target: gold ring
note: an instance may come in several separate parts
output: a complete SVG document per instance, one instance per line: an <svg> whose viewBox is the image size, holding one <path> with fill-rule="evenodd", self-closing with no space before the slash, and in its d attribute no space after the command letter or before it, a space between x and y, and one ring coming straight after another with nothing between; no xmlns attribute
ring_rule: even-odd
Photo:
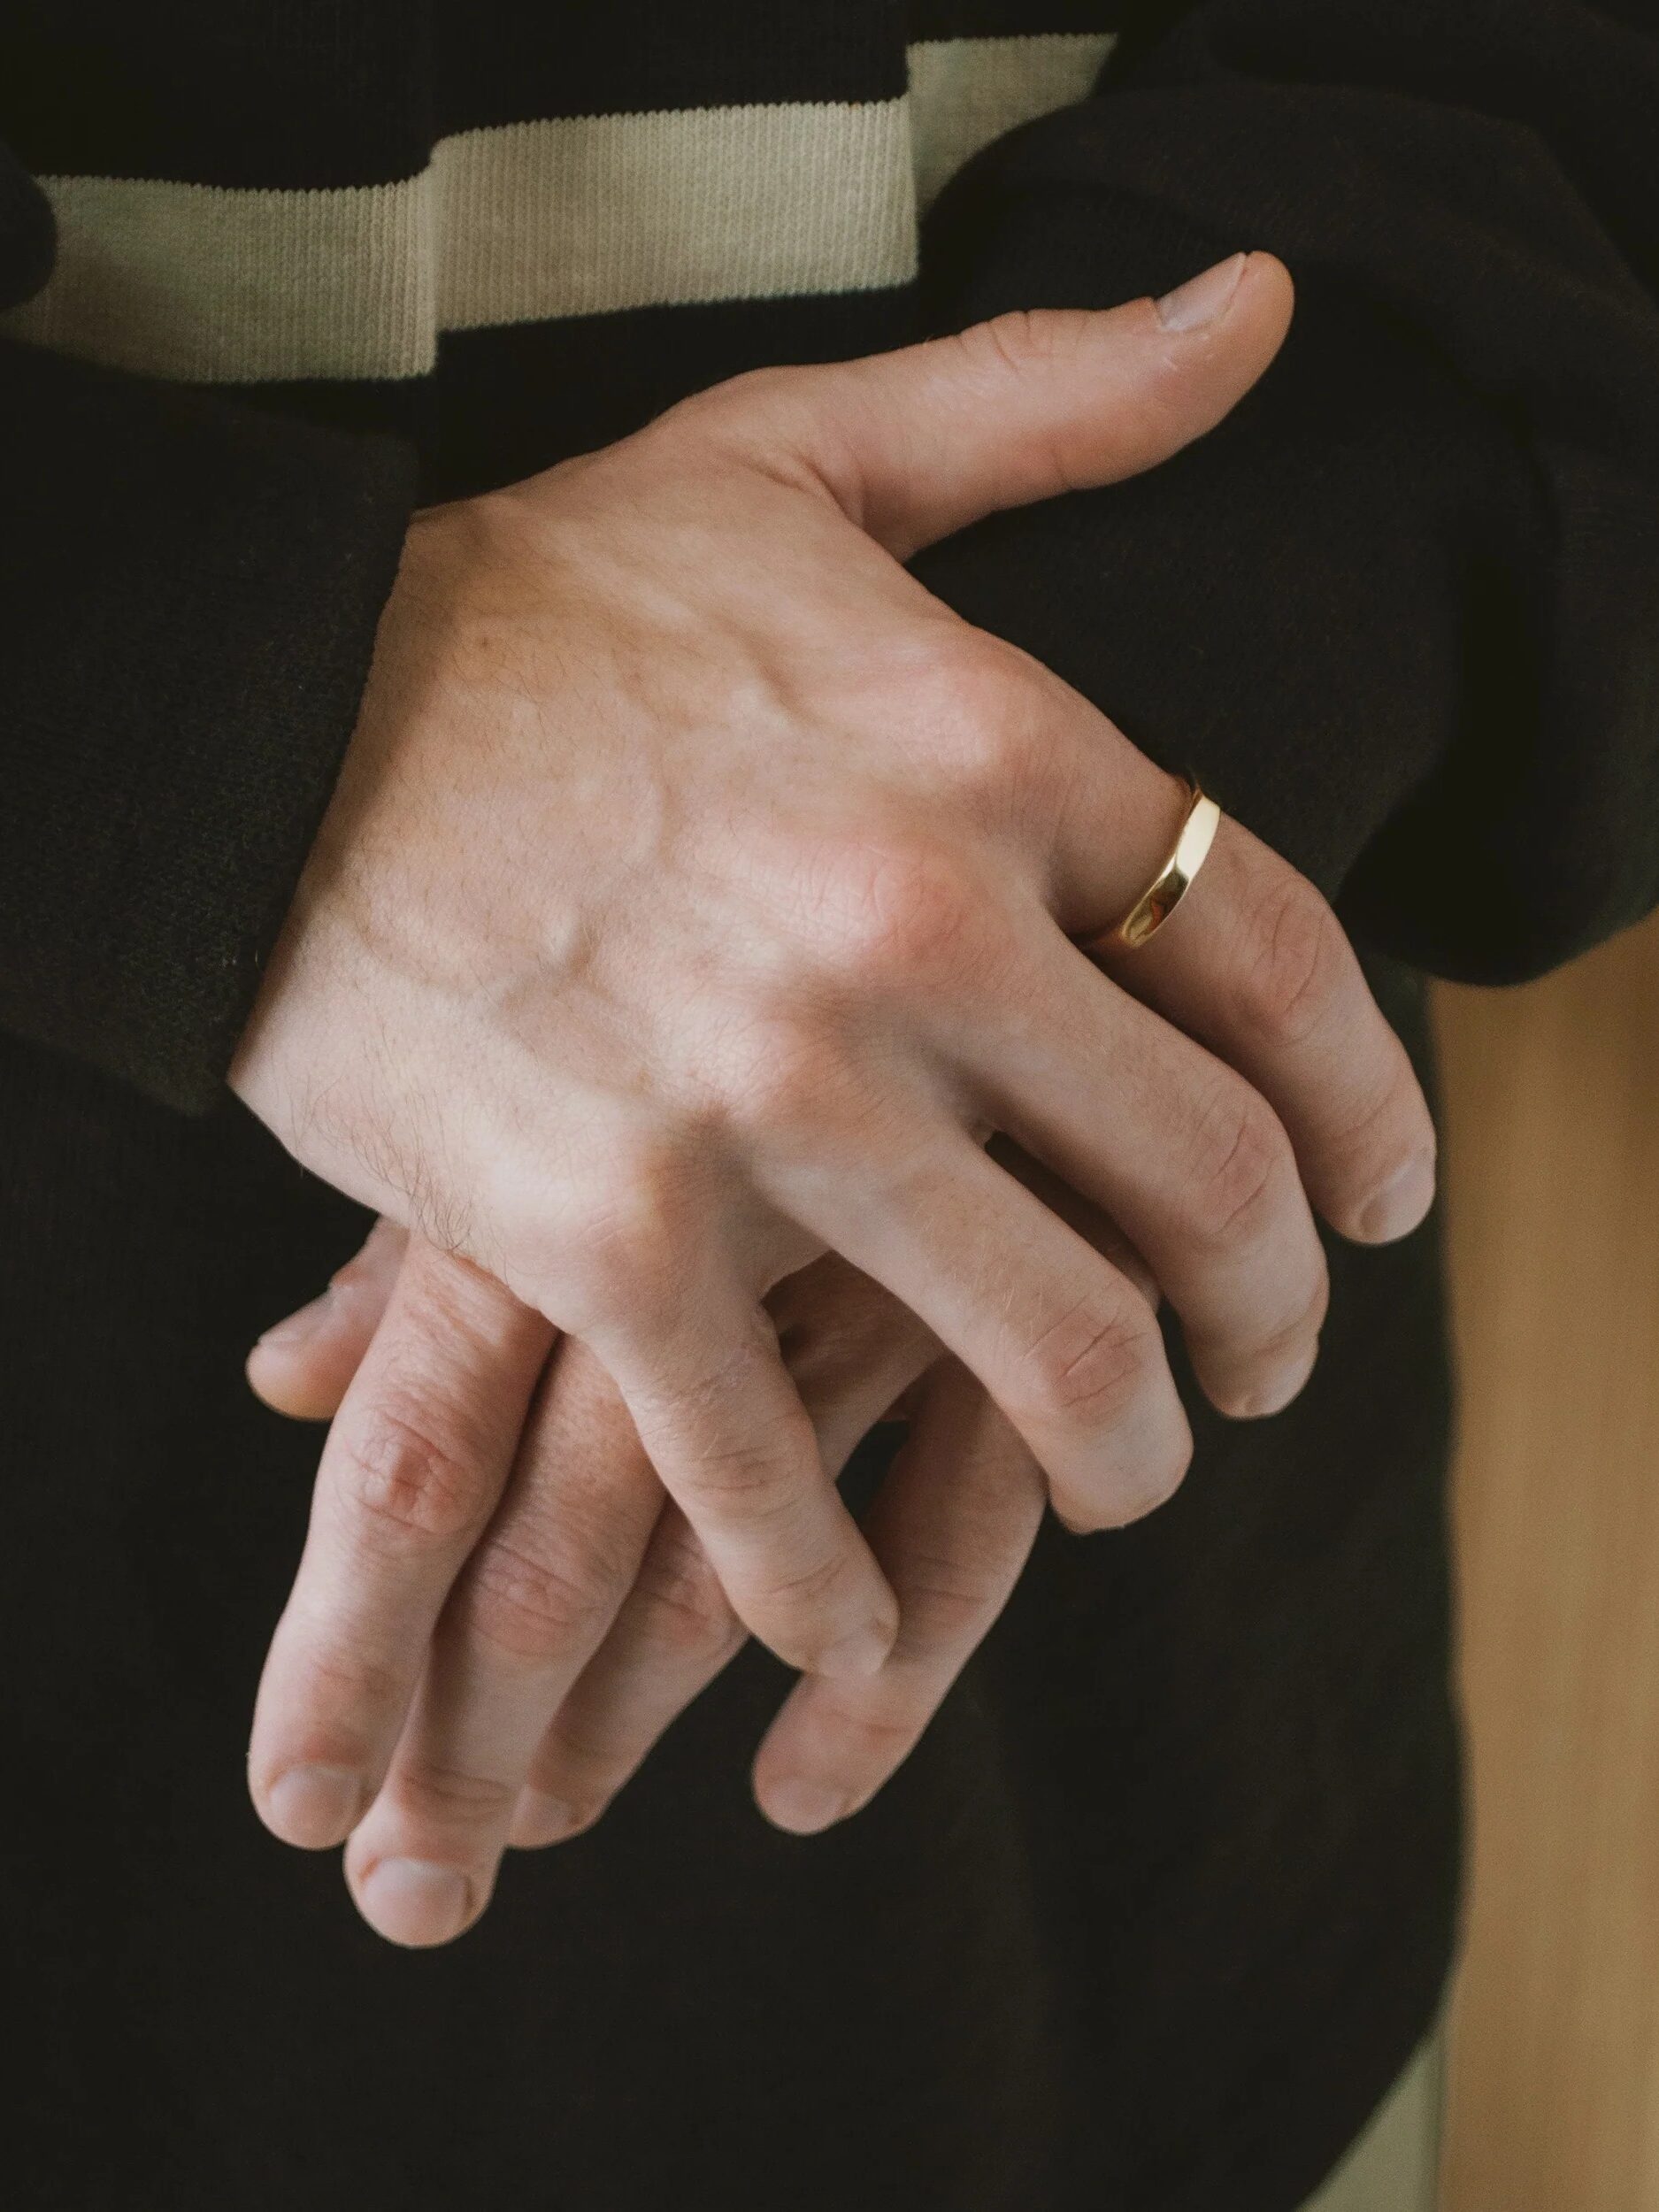
<svg viewBox="0 0 1659 2212"><path fill-rule="evenodd" d="M1221 818L1221 810L1192 779L1183 779L1190 796L1178 835L1167 858L1152 882L1120 919L1084 943L1081 949L1089 953L1138 947L1146 943L1165 922L1188 890L1208 855Z"/></svg>

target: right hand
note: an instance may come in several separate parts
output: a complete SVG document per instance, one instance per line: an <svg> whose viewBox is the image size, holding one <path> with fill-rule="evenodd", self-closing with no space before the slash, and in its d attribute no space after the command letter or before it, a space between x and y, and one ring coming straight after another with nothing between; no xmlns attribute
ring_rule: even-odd
<svg viewBox="0 0 1659 2212"><path fill-rule="evenodd" d="M1106 923L1143 887L1170 841L1177 791L1102 715L1029 657L963 623L904 572L904 557L988 511L1145 469L1215 423L1265 367L1286 327L1289 280L1271 257L1252 256L1216 320L1168 328L1150 304L1010 319L904 352L833 367L757 372L688 402L623 443L512 488L418 517L382 628L359 727L233 1072L234 1087L308 1167L470 1261L597 1354L742 1620L789 1662L829 1675L872 1671L895 1634L894 1598L832 1485L759 1302L773 1284L830 1247L893 1293L980 1379L1036 1456L1068 1521L1100 1526L1148 1509L1180 1479L1190 1441L1149 1305L1128 1280L980 1148L1000 1127L1117 1218L1179 1312L1203 1386L1229 1411L1267 1410L1297 1389L1313 1359L1325 1290L1305 1191L1350 1234L1398 1234L1427 1206L1432 1133L1417 1085L1322 900L1246 832L1226 824L1188 911L1133 960L1133 998L1066 941ZM302 1570L265 1678L289 1755L332 1697L421 1645L492 1507L467 1469L498 1455L446 1432L441 1373L407 1376L373 1430L330 1447Z"/></svg>

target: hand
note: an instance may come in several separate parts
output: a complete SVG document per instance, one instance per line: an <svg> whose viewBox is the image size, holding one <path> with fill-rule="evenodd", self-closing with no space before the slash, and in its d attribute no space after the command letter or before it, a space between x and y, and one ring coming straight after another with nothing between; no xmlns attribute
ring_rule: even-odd
<svg viewBox="0 0 1659 2212"><path fill-rule="evenodd" d="M318 1172L499 1278L534 1317L516 1350L521 1386L480 1432L449 1424L442 1347L329 1443L304 1558L268 1665L251 1770L264 1816L293 1841L339 1840L388 1765L439 1609L490 1516L555 1326L583 1339L615 1379L648 1453L745 1622L791 1662L827 1675L872 1671L895 1632L894 1598L833 1488L759 1301L826 1245L884 1285L982 1380L1044 1469L1067 1519L1096 1526L1147 1509L1179 1480L1190 1441L1147 1304L1123 1274L979 1148L987 1128L1003 1128L1118 1219L1179 1311L1204 1386L1231 1411L1283 1403L1312 1363L1325 1285L1303 1186L1340 1229L1379 1235L1409 1227L1429 1202L1432 1135L1418 1090L1323 901L1239 826L1226 824L1189 909L1111 983L1066 941L1126 905L1168 846L1174 789L1103 718L1030 659L960 623L905 574L896 557L986 509L1145 466L1225 412L1279 343L1289 300L1283 270L1254 256L1218 322L1171 331L1149 306L1018 319L880 360L738 379L608 451L417 521L341 783L233 1076L240 1093Z"/></svg>
<svg viewBox="0 0 1659 2212"><path fill-rule="evenodd" d="M347 1847L347 1877L367 1919L391 1939L424 1945L450 1939L485 1909L504 1847L557 1842L593 1824L665 1728L736 1652L743 1632L685 1517L666 1500L612 1385L586 1348L567 1340L546 1373L492 1524L450 1594L427 1655L419 1699L378 1796ZM912 1425L864 1526L902 1607L898 1640L879 1673L860 1681L803 1678L769 1733L756 1765L757 1795L770 1818L800 1832L824 1827L864 1805L905 1758L1018 1578L1041 1517L1044 1484L1027 1450L979 1387L896 1302L838 1258L826 1256L777 1286L767 1306L833 1478L863 1433L907 1390ZM382 1222L324 1296L265 1337L249 1361L253 1386L279 1410L313 1419L335 1414L349 1386L357 1402L347 1418L369 1417L388 1378L429 1362L434 1334L443 1337L451 1418L484 1426L503 1391L516 1395L513 1355L526 1318L505 1291L473 1281L469 1265ZM1144 1271L1104 1220L1027 1161L1010 1164L1137 1280ZM597 1500L613 1532L608 1583L597 1585L568 1548Z"/></svg>

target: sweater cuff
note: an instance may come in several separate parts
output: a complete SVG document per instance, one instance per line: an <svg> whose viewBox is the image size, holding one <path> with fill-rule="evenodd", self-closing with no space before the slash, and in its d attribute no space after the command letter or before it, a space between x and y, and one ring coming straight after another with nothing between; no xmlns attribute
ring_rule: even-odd
<svg viewBox="0 0 1659 2212"><path fill-rule="evenodd" d="M73 1053L182 1110L204 1110L215 1102L349 741L416 487L413 457L391 441L351 436L10 344L0 350L0 1019L30 1040Z"/></svg>

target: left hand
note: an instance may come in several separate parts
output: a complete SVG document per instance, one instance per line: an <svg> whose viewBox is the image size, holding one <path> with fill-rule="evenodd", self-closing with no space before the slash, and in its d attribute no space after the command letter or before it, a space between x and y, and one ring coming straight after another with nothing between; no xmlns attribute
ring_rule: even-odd
<svg viewBox="0 0 1659 2212"><path fill-rule="evenodd" d="M302 1417L383 1418L389 1379L426 1374L446 1395L449 1419L498 1481L491 1523L455 1586L430 1644L420 1693L387 1774L347 1845L346 1876L365 1918L393 1941L434 1945L462 1932L486 1908L503 1849L556 1842L593 1824L670 1724L733 1655L745 1637L689 1525L663 1491L616 1389L591 1351L563 1340L480 1271L382 1221L323 1297L264 1338L249 1360L252 1386L275 1409ZM780 1284L767 1302L784 1356L816 1426L827 1473L837 1476L859 1440L918 1379L909 1432L864 1527L900 1602L899 1639L881 1671L862 1680L803 1677L768 1732L754 1767L755 1793L766 1816L796 1833L820 1830L863 1806L903 1762L1018 1578L1041 1519L1046 1486L1032 1455L979 1386L895 1298L832 1255ZM1150 1295L1144 1267L1102 1215L1023 1161L1018 1171ZM571 1552L595 1521L583 1502L604 1499L611 1547L601 1574ZM543 1372L521 1438L506 1432L538 1370ZM342 1745L313 1748L338 1763Z"/></svg>

